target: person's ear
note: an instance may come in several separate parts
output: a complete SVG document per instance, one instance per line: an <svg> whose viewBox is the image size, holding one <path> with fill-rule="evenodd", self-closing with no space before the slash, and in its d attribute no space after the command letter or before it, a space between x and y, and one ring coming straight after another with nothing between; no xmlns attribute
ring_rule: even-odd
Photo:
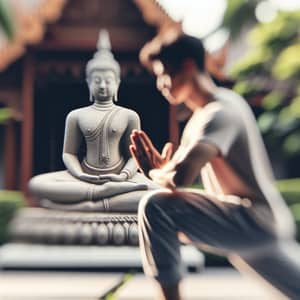
<svg viewBox="0 0 300 300"><path fill-rule="evenodd" d="M194 60L189 58L187 59L183 62L183 69L187 75L193 75L197 70L197 66Z"/></svg>

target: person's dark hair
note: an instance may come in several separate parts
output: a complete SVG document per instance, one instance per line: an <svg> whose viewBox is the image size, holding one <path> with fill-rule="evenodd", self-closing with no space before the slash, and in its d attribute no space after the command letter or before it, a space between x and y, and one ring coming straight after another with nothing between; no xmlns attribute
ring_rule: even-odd
<svg viewBox="0 0 300 300"><path fill-rule="evenodd" d="M191 59L194 60L200 72L205 70L205 50L202 42L200 39L184 34L172 43L167 45L163 45L159 53L155 54L150 58L161 60L168 70L175 73L180 71L184 61L187 59Z"/></svg>

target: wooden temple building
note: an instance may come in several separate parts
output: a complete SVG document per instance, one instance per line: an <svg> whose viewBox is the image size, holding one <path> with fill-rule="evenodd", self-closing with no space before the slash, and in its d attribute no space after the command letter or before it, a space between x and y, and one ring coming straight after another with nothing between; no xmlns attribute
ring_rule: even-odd
<svg viewBox="0 0 300 300"><path fill-rule="evenodd" d="M138 112L142 121L142 126L150 135L159 147L169 138L176 142L178 135L174 113L156 90L154 79L139 63L139 51L147 41L170 26L178 26L155 1L149 0L47 0L40 0L40 7L36 7L33 14L19 19L19 30L15 39L0 49L0 98L1 106L12 108L13 118L4 125L4 189L18 189L27 194L27 182L33 175L45 172L64 169L61 157L65 117L70 110L89 104L88 92L85 76L85 65L95 51L100 28L106 28L110 35L112 46L116 59L120 62L122 71L122 81L119 92L119 103Z"/></svg>
<svg viewBox="0 0 300 300"><path fill-rule="evenodd" d="M177 145L179 138L179 131L177 110L169 105L156 90L154 78L140 65L139 56L141 48L155 36L159 36L171 31L181 31L181 24L172 20L156 0L28 0L33 6L32 13L22 13L18 7L16 15L16 35L14 40L0 45L0 105L11 109L14 117L4 125L4 148L3 152L4 170L3 187L7 189L17 189L28 195L27 182L34 175L51 171L65 169L61 157L63 142L65 117L70 110L90 104L85 76L85 65L96 50L96 45L100 29L107 29L110 35L112 50L122 69L122 79L119 94L119 104L134 110L140 115L143 129L148 133L160 149L168 139ZM219 57L207 55L207 66L216 76L222 79L227 47L225 47Z"/></svg>

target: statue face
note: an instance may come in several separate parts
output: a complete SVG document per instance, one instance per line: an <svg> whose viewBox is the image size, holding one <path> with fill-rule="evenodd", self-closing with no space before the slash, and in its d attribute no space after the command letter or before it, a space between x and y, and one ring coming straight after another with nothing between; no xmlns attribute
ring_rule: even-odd
<svg viewBox="0 0 300 300"><path fill-rule="evenodd" d="M119 83L114 72L110 70L94 70L89 77L89 88L94 100L98 102L104 101L111 100L113 99L117 92Z"/></svg>

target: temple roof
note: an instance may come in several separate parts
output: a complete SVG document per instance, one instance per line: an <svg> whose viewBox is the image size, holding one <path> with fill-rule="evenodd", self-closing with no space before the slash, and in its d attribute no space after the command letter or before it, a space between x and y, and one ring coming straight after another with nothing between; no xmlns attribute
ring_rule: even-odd
<svg viewBox="0 0 300 300"><path fill-rule="evenodd" d="M63 13L63 8L68 0L28 0L24 1L16 0L9 0L9 7L11 10L15 29L14 40L10 40L0 31L0 71L5 69L10 64L23 55L26 51L26 46L40 43L43 39L48 24L53 23L58 20ZM145 22L158 28L158 32L162 32L177 23L169 16L156 0L134 0L134 2L141 12L142 15Z"/></svg>
<svg viewBox="0 0 300 300"><path fill-rule="evenodd" d="M26 45L39 43L43 38L46 24L50 22L55 22L60 16L66 0L29 0L23 1L15 0L11 0L8 2L11 13L15 30L13 40L9 40L1 31L0 38L0 70L4 69L11 63L24 54L26 49Z"/></svg>

